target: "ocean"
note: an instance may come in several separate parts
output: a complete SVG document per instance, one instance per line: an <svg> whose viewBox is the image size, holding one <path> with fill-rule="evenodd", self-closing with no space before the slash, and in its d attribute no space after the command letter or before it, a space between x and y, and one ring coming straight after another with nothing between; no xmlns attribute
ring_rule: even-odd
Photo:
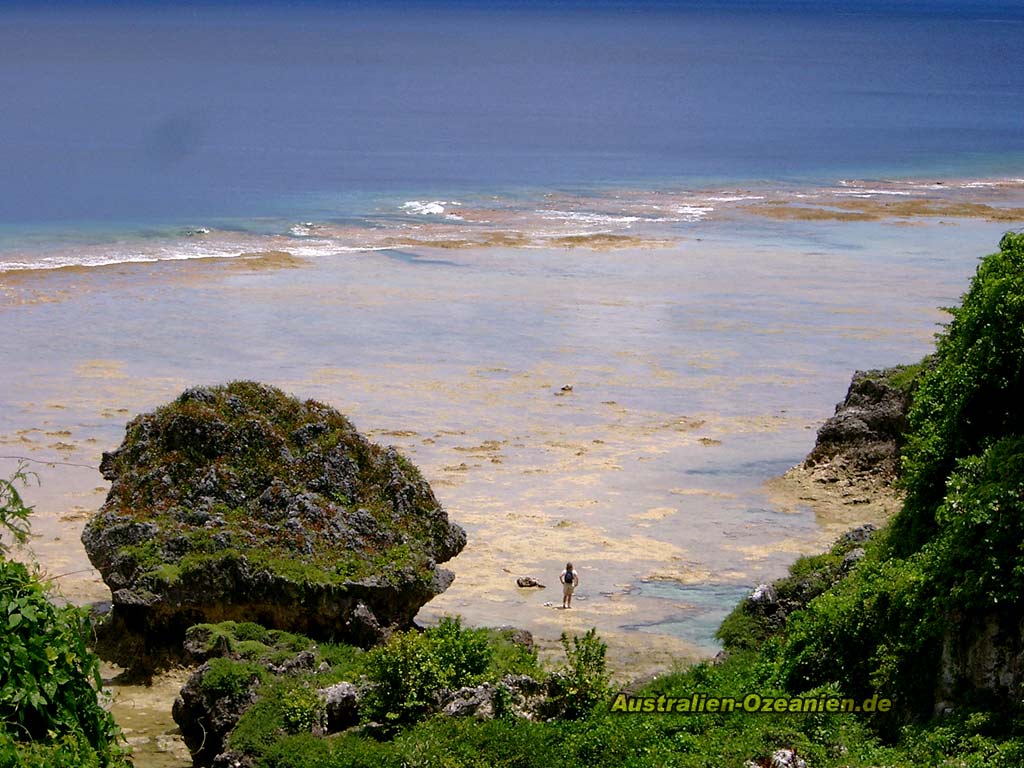
<svg viewBox="0 0 1024 768"><path fill-rule="evenodd" d="M763 179L820 182L846 178L1020 176L1024 173L1021 110L1024 6L1009 2L864 3L850 0L825 3L350 3L80 3L7 5L0 12L0 90L5 96L0 128L0 222L4 245L56 229L64 236L104 237L220 222L248 228L264 217L312 219L367 213L383 202L481 193L665 184L701 187Z"/></svg>
<svg viewBox="0 0 1024 768"><path fill-rule="evenodd" d="M1024 5L1003 2L733 3L118 3L12 4L0 9L0 470L28 458L42 482L26 491L37 509L33 550L70 600L82 602L107 596L77 540L84 520L105 498L98 456L119 444L126 420L194 385L251 377L336 405L375 440L396 445L419 465L453 518L470 533L452 588L423 611L424 622L457 611L471 623L524 625L553 648L561 631L597 626L626 664L632 651L690 658L715 652L714 626L740 595L868 515L858 504L837 510L778 496L767 483L804 457L854 370L919 360L984 253L1024 220ZM578 565L582 583L572 612L552 611L550 589L526 594L513 586L519 574L553 581L568 558Z"/></svg>

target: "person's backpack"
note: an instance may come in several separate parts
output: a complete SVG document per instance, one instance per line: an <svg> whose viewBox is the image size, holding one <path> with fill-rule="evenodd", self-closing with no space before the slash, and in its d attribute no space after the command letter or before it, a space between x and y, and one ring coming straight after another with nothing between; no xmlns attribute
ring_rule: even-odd
<svg viewBox="0 0 1024 768"><path fill-rule="evenodd" d="M574 575L572 570L568 570L564 572L563 582L567 584L572 584L574 581Z"/></svg>

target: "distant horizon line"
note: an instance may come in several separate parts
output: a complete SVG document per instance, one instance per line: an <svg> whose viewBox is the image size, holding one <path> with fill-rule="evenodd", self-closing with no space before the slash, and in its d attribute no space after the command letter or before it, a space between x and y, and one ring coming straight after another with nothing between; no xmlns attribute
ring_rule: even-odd
<svg viewBox="0 0 1024 768"><path fill-rule="evenodd" d="M768 0L587 0L431 0L173 0L8 0L0 17L12 11L30 11L48 15L58 12L81 10L113 10L129 12L140 10L173 12L181 10L251 10L366 12L399 9L429 12L455 8L487 12L507 12L524 11L558 13L563 11L584 12L718 12L728 11L766 13L776 12L827 13L868 12L887 16L928 15L981 18L994 13L1007 14L1014 20L1024 20L1024 5L1017 0Z"/></svg>

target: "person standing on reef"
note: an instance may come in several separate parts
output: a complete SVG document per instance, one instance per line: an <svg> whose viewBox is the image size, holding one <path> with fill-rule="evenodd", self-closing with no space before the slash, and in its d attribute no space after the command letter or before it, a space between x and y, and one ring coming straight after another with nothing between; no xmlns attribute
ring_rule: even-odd
<svg viewBox="0 0 1024 768"><path fill-rule="evenodd" d="M565 609L571 608L572 597L575 587L578 586L579 580L578 574L574 569L572 563L568 562L564 570L560 575L559 580L563 588L563 603L562 608Z"/></svg>

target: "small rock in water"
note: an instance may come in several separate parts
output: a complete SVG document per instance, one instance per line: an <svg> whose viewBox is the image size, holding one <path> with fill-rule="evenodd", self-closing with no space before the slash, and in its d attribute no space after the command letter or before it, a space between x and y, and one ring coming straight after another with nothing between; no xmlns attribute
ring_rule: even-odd
<svg viewBox="0 0 1024 768"><path fill-rule="evenodd" d="M546 588L545 586L534 578L529 576L518 577L516 581L518 587L525 588Z"/></svg>

